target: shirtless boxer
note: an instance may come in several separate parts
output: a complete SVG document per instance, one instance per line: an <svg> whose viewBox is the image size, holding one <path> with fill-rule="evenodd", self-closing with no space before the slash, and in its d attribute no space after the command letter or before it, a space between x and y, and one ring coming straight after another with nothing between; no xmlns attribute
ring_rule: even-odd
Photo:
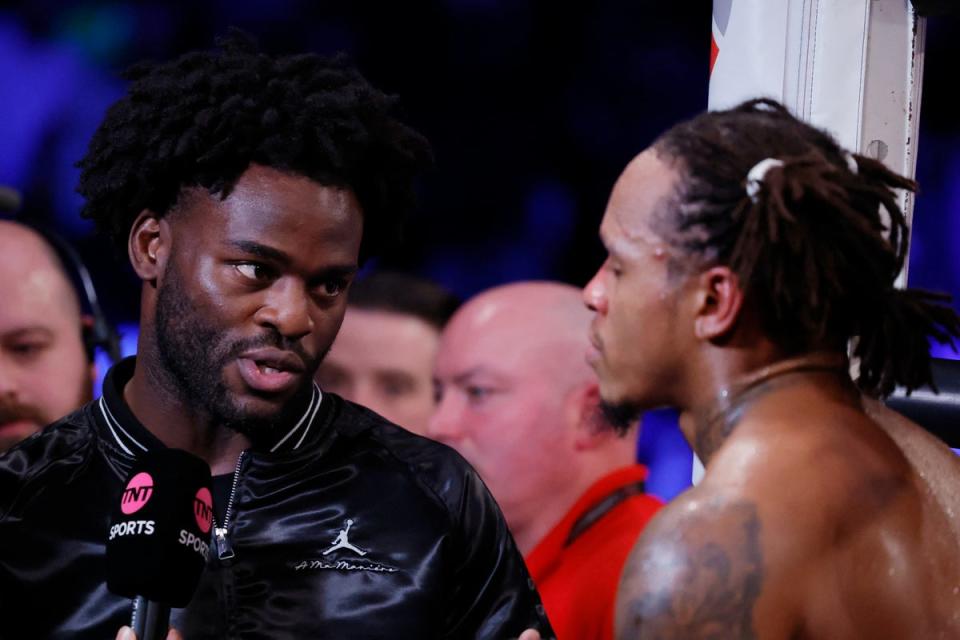
<svg viewBox="0 0 960 640"><path fill-rule="evenodd" d="M916 187L875 160L845 152L828 135L799 121L774 102L752 101L729 111L703 114L668 131L629 164L614 187L599 233L610 255L583 293L595 314L589 358L599 375L601 394L611 413L629 421L641 410L662 405L681 407L684 434L707 467L703 481L662 510L641 536L622 577L617 612L619 638L898 639L960 638L960 460L940 441L876 401L899 385L913 389L930 381L929 337L947 343L960 334L960 320L942 296L892 287L907 255L908 227L892 190ZM852 379L847 357L849 340L860 373Z"/></svg>

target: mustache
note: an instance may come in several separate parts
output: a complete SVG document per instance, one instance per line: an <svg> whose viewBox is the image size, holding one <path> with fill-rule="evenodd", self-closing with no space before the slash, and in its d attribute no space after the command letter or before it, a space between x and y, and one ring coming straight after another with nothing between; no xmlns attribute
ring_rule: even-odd
<svg viewBox="0 0 960 640"><path fill-rule="evenodd" d="M0 397L0 424L4 424L22 420L27 420L43 426L46 422L39 408L32 405L21 403L15 400L11 400Z"/></svg>

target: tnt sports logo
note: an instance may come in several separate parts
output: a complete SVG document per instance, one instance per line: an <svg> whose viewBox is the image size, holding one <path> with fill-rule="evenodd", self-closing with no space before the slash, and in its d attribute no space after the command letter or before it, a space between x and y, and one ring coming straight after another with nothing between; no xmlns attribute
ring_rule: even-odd
<svg viewBox="0 0 960 640"><path fill-rule="evenodd" d="M198 526L202 533L207 533L210 531L212 524L212 497L210 491L205 486L198 490L193 502L194 515Z"/></svg>
<svg viewBox="0 0 960 640"><path fill-rule="evenodd" d="M153 490L153 479L147 472L141 472L134 476L128 483L126 488L123 493L121 501L121 509L124 514L129 515L135 513L144 507L151 497Z"/></svg>

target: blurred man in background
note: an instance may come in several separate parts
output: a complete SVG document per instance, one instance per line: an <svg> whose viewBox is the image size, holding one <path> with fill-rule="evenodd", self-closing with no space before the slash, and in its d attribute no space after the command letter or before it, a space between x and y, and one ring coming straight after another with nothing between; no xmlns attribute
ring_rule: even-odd
<svg viewBox="0 0 960 640"><path fill-rule="evenodd" d="M84 320L79 300L58 256L42 236L28 227L8 220L0 220L0 453L44 426L69 413L92 398L94 370L84 344Z"/></svg>
<svg viewBox="0 0 960 640"><path fill-rule="evenodd" d="M351 285L344 321L330 352L321 364L316 377L320 387L373 410L395 423L415 433L423 434L435 406L432 371L442 329L459 304L459 300L441 287L427 280L406 274L385 271L375 273Z"/></svg>
<svg viewBox="0 0 960 640"><path fill-rule="evenodd" d="M590 314L584 309L577 288L559 283L527 282L490 289L467 302L453 317L443 333L435 371L439 402L426 435L452 445L474 465L500 505L529 568L559 639L612 638L615 595L621 569L637 535L662 503L644 493L645 468L634 463L636 427L615 431L601 414L596 380L585 360Z"/></svg>

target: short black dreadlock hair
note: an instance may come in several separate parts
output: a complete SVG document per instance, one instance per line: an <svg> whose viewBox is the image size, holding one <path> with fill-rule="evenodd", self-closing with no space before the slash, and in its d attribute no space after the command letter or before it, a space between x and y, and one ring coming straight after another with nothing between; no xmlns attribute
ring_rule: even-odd
<svg viewBox="0 0 960 640"><path fill-rule="evenodd" d="M881 162L862 155L849 155L830 135L797 119L778 103L765 99L748 101L730 110L704 113L667 131L652 145L659 157L677 168L680 174L673 197L667 198L655 224L661 236L686 258L672 261L674 269L683 269L682 262L700 267L718 263L731 266L763 320L765 332L789 352L798 353L825 346L842 347L848 339L855 339L854 355L860 359L859 385L866 391L888 394L899 384L909 390L932 383L928 338L951 344L960 334L960 317L949 306L949 295L893 287L907 257L909 230L893 189L917 190L916 183L887 169ZM745 190L748 171L767 157L784 162L766 172L759 193L752 199Z"/></svg>
<svg viewBox="0 0 960 640"><path fill-rule="evenodd" d="M329 58L308 54L273 57L260 52L250 36L234 29L218 43L219 50L189 53L167 63L135 65L123 75L131 82L127 95L112 106L91 140L87 154L77 165L82 169L78 192L87 199L81 215L93 220L124 254L130 227L141 211L147 208L161 217L171 210L184 188L201 187L225 199L251 162L312 179L323 185L352 188L364 212L364 228L361 257L374 253L399 240L401 221L414 204L413 178L431 162L430 147L423 137L391 115L397 100L373 88L343 56Z"/></svg>

